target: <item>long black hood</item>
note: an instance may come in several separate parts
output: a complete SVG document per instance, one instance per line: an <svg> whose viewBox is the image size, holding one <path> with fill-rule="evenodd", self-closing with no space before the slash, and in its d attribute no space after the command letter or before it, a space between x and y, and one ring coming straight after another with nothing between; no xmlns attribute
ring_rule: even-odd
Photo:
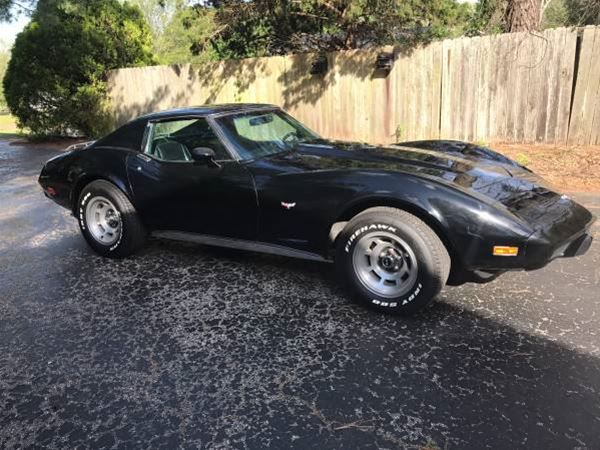
<svg viewBox="0 0 600 450"><path fill-rule="evenodd" d="M571 200L556 192L546 184L544 180L519 164L487 148L453 141L422 141L386 146L372 146L360 143L319 140L298 144L294 152L271 156L270 162L280 167L284 176L319 171L358 170L396 172L439 182L482 200L501 205L512 213L528 221L536 220L543 216L551 220L558 220L564 211L565 202L572 204ZM571 205L578 210L580 205Z"/></svg>
<svg viewBox="0 0 600 450"><path fill-rule="evenodd" d="M533 185L540 186L544 184L543 180L524 167L497 153L485 148L451 141L424 141L380 147L363 144L323 140L298 145L296 155L287 159L296 159L295 165L302 170L371 169L393 171L437 179L445 184L451 184L463 189L486 192L489 186L499 183L508 183L516 190L531 189ZM429 149L424 144L431 144Z"/></svg>

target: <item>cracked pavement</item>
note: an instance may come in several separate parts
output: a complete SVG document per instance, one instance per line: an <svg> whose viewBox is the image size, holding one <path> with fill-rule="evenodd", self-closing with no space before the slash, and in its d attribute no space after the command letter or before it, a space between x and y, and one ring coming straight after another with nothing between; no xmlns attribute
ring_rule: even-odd
<svg viewBox="0 0 600 450"><path fill-rule="evenodd" d="M55 146L0 142L0 448L44 447L53 448L95 447L112 448L462 448L600 448L600 226L594 225L595 242L586 256L556 261L542 271L510 273L489 284L446 288L431 307L411 319L381 315L348 302L334 278L332 265L152 239L141 253L122 261L105 260L88 249L70 213L45 199L36 181L42 163L59 151ZM574 193L574 197L600 215L600 195Z"/></svg>

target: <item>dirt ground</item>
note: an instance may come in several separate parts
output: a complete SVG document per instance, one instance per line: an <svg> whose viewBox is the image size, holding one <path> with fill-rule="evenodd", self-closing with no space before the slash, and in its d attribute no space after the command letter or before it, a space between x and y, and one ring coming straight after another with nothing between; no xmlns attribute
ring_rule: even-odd
<svg viewBox="0 0 600 450"><path fill-rule="evenodd" d="M490 147L526 166L544 178L562 191L600 192L600 146L571 147L537 144L533 145L523 144L495 144Z"/></svg>

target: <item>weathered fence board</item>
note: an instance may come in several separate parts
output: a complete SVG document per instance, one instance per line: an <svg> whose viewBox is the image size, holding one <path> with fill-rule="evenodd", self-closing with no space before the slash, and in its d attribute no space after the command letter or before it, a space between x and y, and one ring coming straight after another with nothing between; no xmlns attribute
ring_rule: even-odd
<svg viewBox="0 0 600 450"><path fill-rule="evenodd" d="M112 71L109 75L109 93L118 123L146 112L180 106L230 102L256 102L280 105L320 134L334 138L384 143L415 139L442 138L489 142L541 142L555 144L600 144L600 27L587 27L583 29L555 29L537 33L517 33L440 41L408 51L390 47L372 50L339 52L326 54L329 68L326 74L310 75L310 66L315 55L309 54L211 62L196 68L190 65L145 67ZM393 68L387 73L375 69L377 54L383 51L396 53ZM580 44L577 56L578 33Z"/></svg>
<svg viewBox="0 0 600 450"><path fill-rule="evenodd" d="M570 128L568 138L570 144L598 143L597 139L599 119L594 118L596 114L600 113L597 109L600 81L600 29L593 27L586 27L583 32L581 46L576 88L574 94ZM595 123L596 129L592 128Z"/></svg>
<svg viewBox="0 0 600 450"><path fill-rule="evenodd" d="M496 74L497 82L495 86L491 83L491 90L496 90L497 92L495 99L495 103L490 106L491 114L496 116L492 124L493 130L490 136L491 140L503 139L508 140L508 121L509 111L512 105L508 100L509 95L513 95L514 92L509 91L508 87L511 81L514 80L515 73L511 69L507 61L507 57L511 43L511 35L500 35L496 48L497 50L494 55L495 62L497 70Z"/></svg>

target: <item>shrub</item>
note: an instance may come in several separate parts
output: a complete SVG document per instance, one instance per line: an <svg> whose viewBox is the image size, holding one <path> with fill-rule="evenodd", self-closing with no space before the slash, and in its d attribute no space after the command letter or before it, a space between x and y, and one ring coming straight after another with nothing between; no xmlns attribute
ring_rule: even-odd
<svg viewBox="0 0 600 450"><path fill-rule="evenodd" d="M10 56L10 53L8 47L7 48L1 40L0 42L0 81L4 77ZM0 87L0 114L6 112L7 108L4 92L1 85Z"/></svg>
<svg viewBox="0 0 600 450"><path fill-rule="evenodd" d="M68 135L79 134L94 136L104 133L110 124L106 95L106 74L108 70L123 67L153 64L154 60L151 50L151 37L148 26L138 8L115 0L40 0L29 24L17 37L3 82L6 101L11 112L18 118L20 126L28 128L35 135Z"/></svg>

